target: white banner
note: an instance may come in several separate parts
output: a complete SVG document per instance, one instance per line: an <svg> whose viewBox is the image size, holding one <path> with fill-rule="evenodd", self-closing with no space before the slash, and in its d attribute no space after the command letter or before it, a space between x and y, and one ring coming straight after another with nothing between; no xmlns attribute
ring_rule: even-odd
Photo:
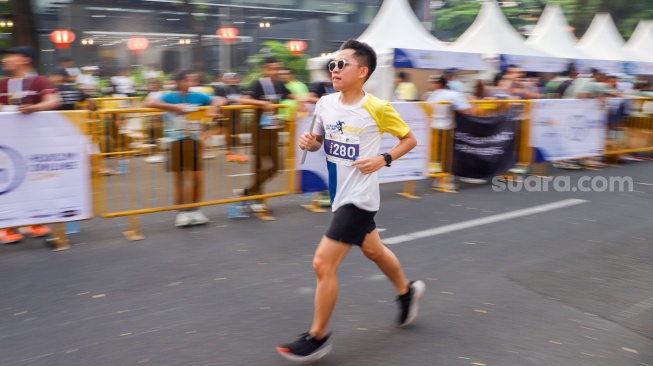
<svg viewBox="0 0 653 366"><path fill-rule="evenodd" d="M0 113L0 212L0 228L59 222L74 221L92 217L91 198L91 181L89 165L89 151L88 140L65 114L57 112L43 112L29 115L23 115L19 113Z"/></svg>
<svg viewBox="0 0 653 366"><path fill-rule="evenodd" d="M593 99L563 99L555 100L533 100L531 105L530 146L539 149L545 160L552 161L602 155L605 147L605 139L607 120L607 113L598 101Z"/></svg>
<svg viewBox="0 0 653 366"><path fill-rule="evenodd" d="M516 65L525 71L538 72L559 72L567 69L569 62L568 60L552 57L527 56L521 55L507 55L500 55L500 58L504 66L511 65L511 64Z"/></svg>
<svg viewBox="0 0 653 366"><path fill-rule="evenodd" d="M383 168L377 172L380 183L400 182L427 178L428 172L428 158L430 142L430 124L425 103L419 103L398 102L392 104L408 125L413 133L417 138L417 146L401 158L393 162L390 168ZM298 189L304 192L313 192L328 190L328 175L326 165L326 153L322 150L307 153L305 163L301 165L303 151L297 147L295 158L296 163L295 169L301 173ZM308 115L297 119L295 132L296 136L292 143L297 144L300 134L309 131L314 107L306 104ZM381 143L380 152L388 151L397 144L398 139L392 135L384 134Z"/></svg>
<svg viewBox="0 0 653 366"><path fill-rule="evenodd" d="M426 50L404 49L395 49L394 61L393 63L394 67L399 68L434 69L442 69L457 68L461 70L486 70L486 65L481 54L455 51L436 51Z"/></svg>

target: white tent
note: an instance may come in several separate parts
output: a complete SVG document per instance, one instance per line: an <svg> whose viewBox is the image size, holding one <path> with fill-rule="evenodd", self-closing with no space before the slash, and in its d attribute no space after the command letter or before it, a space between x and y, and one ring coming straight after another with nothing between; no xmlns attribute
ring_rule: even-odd
<svg viewBox="0 0 653 366"><path fill-rule="evenodd" d="M637 27L629 40L623 48L624 51L637 57L642 61L637 66L636 73L646 75L653 75L653 20L640 20Z"/></svg>
<svg viewBox="0 0 653 366"><path fill-rule="evenodd" d="M653 20L641 20L628 42L623 48L627 53L638 55L642 61L646 61L653 62Z"/></svg>
<svg viewBox="0 0 653 366"><path fill-rule="evenodd" d="M385 0L374 19L367 28L357 39L374 47L377 52L381 53L383 49L388 50L396 48L441 51L447 51L448 47L427 31L412 10L407 0Z"/></svg>
<svg viewBox="0 0 653 366"><path fill-rule="evenodd" d="M407 0L384 0L381 7L374 19L365 31L357 39L368 44L374 48L378 55L377 69L366 84L366 89L383 99L391 100L394 87L394 66L398 60L401 64L396 67L434 69L444 69L454 67L465 70L481 70L485 66L477 52L470 53L453 50L428 32L413 12ZM309 69L314 70L322 70L325 64L333 55L309 59ZM400 60L396 59L395 55L399 55Z"/></svg>
<svg viewBox="0 0 653 366"><path fill-rule="evenodd" d="M561 58L571 60L576 60L588 58L589 57L576 48L577 39L571 30L559 5L550 4L546 6L536 26L525 43L530 46L550 55Z"/></svg>
<svg viewBox="0 0 653 366"><path fill-rule="evenodd" d="M609 13L597 13L592 22L580 41L577 44L576 48L582 52L590 56L593 60L604 61L595 66L605 72L612 72L614 73L628 71L632 71L633 66L639 65L639 61L644 61L639 57L623 49L625 43L615 24Z"/></svg>
<svg viewBox="0 0 653 366"><path fill-rule="evenodd" d="M565 68L565 61L547 54L526 44L523 38L508 21L495 0L485 2L473 23L459 38L453 45L454 50L481 53L490 57L503 57L506 62L516 64L528 71L559 71Z"/></svg>

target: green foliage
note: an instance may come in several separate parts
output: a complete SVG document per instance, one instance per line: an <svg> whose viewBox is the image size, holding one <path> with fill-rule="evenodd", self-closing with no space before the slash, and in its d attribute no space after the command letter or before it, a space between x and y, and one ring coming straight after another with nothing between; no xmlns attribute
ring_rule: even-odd
<svg viewBox="0 0 653 366"><path fill-rule="evenodd" d="M507 7L501 9L514 27L537 24L537 19L547 4L557 4L561 6L569 24L574 27L577 37L582 37L597 12L606 12L610 13L622 35L627 39L631 35L640 19L653 19L653 5L651 0L516 0L521 4L516 7ZM473 22L481 6L481 0L448 0L444 7L433 12L437 31L446 31L452 35L451 39L443 39L443 41L454 40L460 36Z"/></svg>
<svg viewBox="0 0 653 366"><path fill-rule="evenodd" d="M242 82L247 85L261 77L261 70L264 58L272 55L280 61L284 67L292 69L296 77L296 79L304 82L308 81L309 75L307 68L306 70L308 56L304 55L293 55L282 43L275 41L266 41L262 43L262 47L258 54L248 57L247 62L252 71L245 76Z"/></svg>

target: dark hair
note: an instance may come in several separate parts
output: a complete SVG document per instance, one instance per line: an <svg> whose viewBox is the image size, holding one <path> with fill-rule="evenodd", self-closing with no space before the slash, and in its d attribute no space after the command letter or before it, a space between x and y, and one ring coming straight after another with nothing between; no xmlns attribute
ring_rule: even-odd
<svg viewBox="0 0 653 366"><path fill-rule="evenodd" d="M326 71L330 73L331 71L329 69L329 65L331 61L334 61L332 60L328 60L325 65L325 67Z"/></svg>
<svg viewBox="0 0 653 366"><path fill-rule="evenodd" d="M65 68L57 67L53 69L51 73L53 75L58 75L66 77L69 76L69 75Z"/></svg>
<svg viewBox="0 0 653 366"><path fill-rule="evenodd" d="M403 80L407 80L408 78L408 74L406 72L400 71L402 72L397 73L397 77Z"/></svg>
<svg viewBox="0 0 653 366"><path fill-rule="evenodd" d="M273 56L266 56L263 61L263 65L264 64L278 63L279 62L277 58Z"/></svg>
<svg viewBox="0 0 653 366"><path fill-rule="evenodd" d="M174 81L178 82L183 80L189 75L195 74L195 72L189 69L182 69L184 70L179 70L174 76Z"/></svg>
<svg viewBox="0 0 653 366"><path fill-rule="evenodd" d="M485 85L482 79L477 79L475 82L473 95L477 98L481 99L485 98Z"/></svg>
<svg viewBox="0 0 653 366"><path fill-rule="evenodd" d="M447 87L448 81L448 80L445 75L440 75L435 81L435 83L442 85L443 87Z"/></svg>
<svg viewBox="0 0 653 366"><path fill-rule="evenodd" d="M362 65L368 67L368 73L366 77L366 82L375 70L377 65L377 57L375 52L373 48L366 43L360 42L354 39L350 39L341 44L340 50L351 49L355 51L353 55Z"/></svg>

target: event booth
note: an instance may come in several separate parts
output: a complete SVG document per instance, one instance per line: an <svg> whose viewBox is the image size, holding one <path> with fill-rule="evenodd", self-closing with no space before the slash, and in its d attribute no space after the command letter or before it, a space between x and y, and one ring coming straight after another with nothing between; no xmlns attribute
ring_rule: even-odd
<svg viewBox="0 0 653 366"><path fill-rule="evenodd" d="M366 84L366 90L383 99L393 100L394 76L398 69L410 69L411 80L417 84L424 83L428 75L435 70L441 70L455 67L461 70L485 70L485 64L478 53L453 50L428 32L421 23L410 7L407 0L385 0L375 18L366 30L357 39L372 46L377 53L378 59L377 69L370 79ZM334 53L323 57L312 58L309 62L313 80L321 80L327 76L323 70L327 61L333 58Z"/></svg>

